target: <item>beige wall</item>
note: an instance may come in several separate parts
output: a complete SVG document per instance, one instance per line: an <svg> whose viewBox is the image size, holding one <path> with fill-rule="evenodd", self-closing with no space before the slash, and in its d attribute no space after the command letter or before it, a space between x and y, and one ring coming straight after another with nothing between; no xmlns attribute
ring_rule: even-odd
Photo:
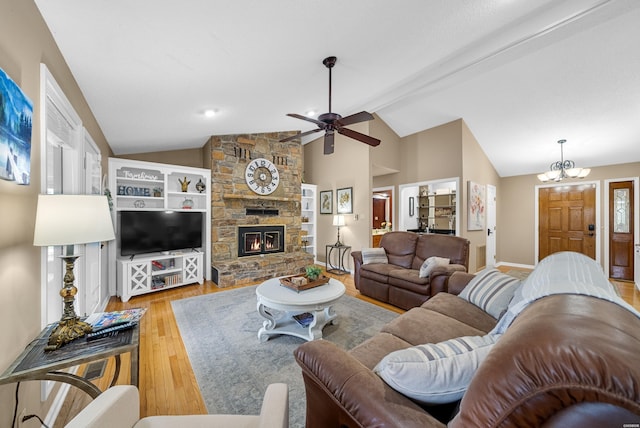
<svg viewBox="0 0 640 428"><path fill-rule="evenodd" d="M396 196L393 217L398 218L398 207L399 185L461 176L462 172L462 136L461 119L407 136L399 139L397 151L400 153L398 173L382 175L373 178L372 188L389 187L394 187Z"/></svg>
<svg viewBox="0 0 640 428"><path fill-rule="evenodd" d="M462 142L462 167L463 171L461 183L460 206L458 213L460 217L460 235L470 240L469 271L474 272L480 267L485 266L485 260L478 260L477 255L478 247L486 245L486 225L482 230L470 231L467 228L467 201L468 181L472 181L484 185L490 184L496 186L496 193L499 192L499 188L500 178L494 168L465 122L461 120Z"/></svg>
<svg viewBox="0 0 640 428"><path fill-rule="evenodd" d="M211 168L210 157L205 152L205 147L209 148L209 154L210 152L209 143L207 142L203 148L176 150L133 154L117 155L116 157L121 158L142 161L201 168Z"/></svg>
<svg viewBox="0 0 640 428"><path fill-rule="evenodd" d="M345 214L346 226L340 228L341 240L344 244L352 246L353 251L370 246L371 204L371 177L369 163L369 154L370 146L336 133L334 154L328 155L323 154L323 137L304 145L304 175L306 183L316 184L319 192L327 190L333 190L333 210L336 215L336 190L342 188L353 187L353 214ZM318 252L318 261L325 262L325 245L336 243L337 235L337 229L332 224L333 215L318 214L317 236ZM368 123L351 126L349 128L368 135ZM352 266L351 258L347 257L344 262ZM358 220L354 220L357 214Z"/></svg>
<svg viewBox="0 0 640 428"><path fill-rule="evenodd" d="M374 115L375 119L369 123L369 135L373 136L381 141L380 145L374 148L370 151L372 172L376 175L376 170L385 170L387 173L400 171L401 165L401 149L399 151L401 139L385 122L376 115Z"/></svg>
<svg viewBox="0 0 640 428"><path fill-rule="evenodd" d="M536 260L535 247L536 234L535 223L536 208L535 203L536 186L543 185L534 174L514 177L502 178L497 196L498 218L497 243L497 256L499 261L509 263L533 266ZM640 176L640 162L592 168L589 176L583 180L565 180L562 184L571 183L598 182L599 186L600 208L599 206L600 221L604 223L604 211L607 205L604 198L605 192L605 180L626 179ZM604 251L605 236L604 229L606 225L601 223L599 232L601 252ZM602 264L606 263L604 252L602 252Z"/></svg>
<svg viewBox="0 0 640 428"><path fill-rule="evenodd" d="M2 220L0 224L0 281L3 297L0 301L0 324L3 328L0 337L0 371L4 371L23 349L41 331L40 286L40 248L32 246L37 195L40 189L40 93L40 62L45 63L81 118L84 125L100 148L103 155L103 167L106 172L107 159L111 151L85 100L32 0L0 0L0 66L22 89L34 104L33 127L31 154L31 185L19 186L11 182L0 180L0 205ZM49 403L41 404L39 382L25 382L20 389L20 407L44 417ZM0 427L10 427L13 412L15 384L0 386Z"/></svg>

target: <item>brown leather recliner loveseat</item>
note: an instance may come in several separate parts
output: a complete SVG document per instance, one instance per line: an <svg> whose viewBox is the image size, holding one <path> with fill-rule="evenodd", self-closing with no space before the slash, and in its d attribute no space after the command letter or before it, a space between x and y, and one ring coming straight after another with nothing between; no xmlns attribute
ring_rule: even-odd
<svg viewBox="0 0 640 428"><path fill-rule="evenodd" d="M413 232L396 231L383 234L379 246L384 248L389 263L379 263L363 264L362 251L352 251L354 263L354 285L362 294L404 309L409 309L420 305L439 292L447 291L447 280L452 273L458 271L468 272L469 252L469 240L460 237L436 234L418 234ZM427 258L438 257L451 259L448 265L435 267L428 277L422 278L419 275L420 268Z"/></svg>

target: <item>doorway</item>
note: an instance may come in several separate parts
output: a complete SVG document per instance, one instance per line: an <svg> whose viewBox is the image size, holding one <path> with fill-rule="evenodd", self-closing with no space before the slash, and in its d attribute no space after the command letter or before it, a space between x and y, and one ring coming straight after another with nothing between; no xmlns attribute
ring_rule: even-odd
<svg viewBox="0 0 640 428"><path fill-rule="evenodd" d="M393 225L393 213L394 209L393 200L393 188L379 188L373 189L372 196L372 229L390 229Z"/></svg>
<svg viewBox="0 0 640 428"><path fill-rule="evenodd" d="M487 189L486 218L487 223L486 225L487 229L486 246L486 258L485 263L486 267L493 267L496 263L496 231L497 227L496 212L496 207L497 203L496 198L496 188L494 185L486 184Z"/></svg>
<svg viewBox="0 0 640 428"><path fill-rule="evenodd" d="M558 185L551 187L539 187L537 192L538 204L538 262L551 254L562 251L572 251L582 253L598 261L597 240L598 223L597 183L588 183L575 185Z"/></svg>
<svg viewBox="0 0 640 428"><path fill-rule="evenodd" d="M619 280L630 281L634 281L634 244L635 230L634 225L636 216L635 211L635 198L634 181L626 181L608 182L608 220L609 276L614 279Z"/></svg>

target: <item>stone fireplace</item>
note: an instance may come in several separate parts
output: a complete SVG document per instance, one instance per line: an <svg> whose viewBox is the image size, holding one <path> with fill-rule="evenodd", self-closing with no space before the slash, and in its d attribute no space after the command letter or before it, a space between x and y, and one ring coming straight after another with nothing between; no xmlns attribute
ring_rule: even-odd
<svg viewBox="0 0 640 428"><path fill-rule="evenodd" d="M314 263L313 255L306 253L301 246L301 194L302 172L302 146L300 142L292 141L282 143L279 140L294 133L276 133L212 136L209 141L212 177L211 187L212 213L212 278L219 288L260 282L270 278L303 272L305 267ZM276 190L267 195L257 194L249 188L245 179L245 172L250 161L261 158L267 159L277 167L280 181ZM258 239L262 248L267 233L269 239L278 237L278 250L266 249L252 250L258 231L262 235ZM241 232L249 231L248 241L241 240ZM253 239L247 251L245 245Z"/></svg>

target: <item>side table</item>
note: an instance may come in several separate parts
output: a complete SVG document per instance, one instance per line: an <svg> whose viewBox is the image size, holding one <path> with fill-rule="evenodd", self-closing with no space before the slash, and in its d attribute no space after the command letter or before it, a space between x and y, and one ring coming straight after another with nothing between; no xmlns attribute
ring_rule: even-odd
<svg viewBox="0 0 640 428"><path fill-rule="evenodd" d="M338 275L342 275L347 274L350 272L345 268L344 259L347 253L351 251L351 246L339 245L332 244L334 245L326 245L325 256L327 272L332 273ZM337 253L334 257L336 261L335 266L332 261L332 254L335 250Z"/></svg>
<svg viewBox="0 0 640 428"><path fill-rule="evenodd" d="M138 386L139 368L139 326L129 330L120 331L117 335L87 342L84 338L77 339L53 351L45 352L44 349L48 342L49 335L57 323L53 323L46 327L25 349L21 354L0 377L0 385L28 380L47 380L67 383L80 389L93 398L97 397L102 391L90 381L80 376L62 371L62 369L115 356L115 370L110 386L114 385L118 378L120 370L120 355L129 352L131 356L131 384Z"/></svg>

